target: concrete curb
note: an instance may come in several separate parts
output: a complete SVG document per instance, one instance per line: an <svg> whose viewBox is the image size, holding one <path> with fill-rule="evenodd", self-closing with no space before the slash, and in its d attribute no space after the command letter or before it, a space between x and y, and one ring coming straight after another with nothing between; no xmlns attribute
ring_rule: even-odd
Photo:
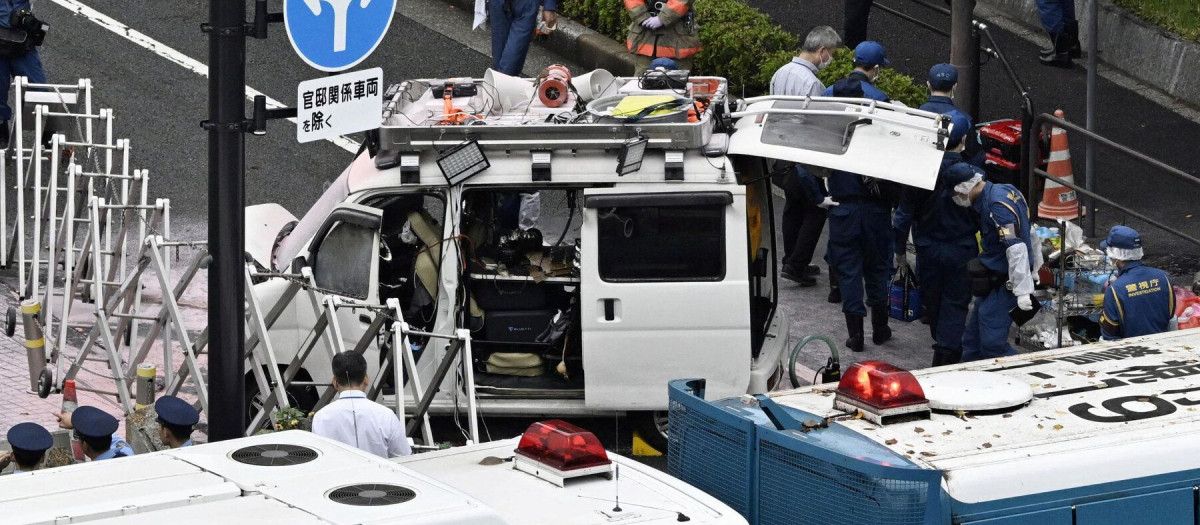
<svg viewBox="0 0 1200 525"><path fill-rule="evenodd" d="M603 68L617 76L633 74L635 64L632 54L621 44L591 29L560 15L558 19L558 28L546 41L542 41L541 45L588 68ZM474 10L475 0L444 0L452 5L470 12Z"/></svg>
<svg viewBox="0 0 1200 525"><path fill-rule="evenodd" d="M1200 107L1200 70L1187 66L1200 63L1200 44L1189 41L1142 20L1107 0L1081 0L1077 5L1077 15L1080 20L1081 40L1086 51L1091 36L1087 33L1087 15L1093 2L1098 1L1100 60L1121 71L1167 94L1195 107ZM1007 18L1029 27L1039 34L1043 32L1037 15L1036 0L979 0L980 4L993 8Z"/></svg>

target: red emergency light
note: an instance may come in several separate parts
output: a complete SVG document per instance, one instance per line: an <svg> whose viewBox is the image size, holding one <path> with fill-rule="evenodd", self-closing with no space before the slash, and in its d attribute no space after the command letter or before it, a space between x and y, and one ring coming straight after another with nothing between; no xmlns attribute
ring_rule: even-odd
<svg viewBox="0 0 1200 525"><path fill-rule="evenodd" d="M598 438L590 432L561 420L547 420L530 425L520 439L514 460L514 468L536 475L560 486L564 485L565 479L602 473L611 473L612 463Z"/></svg>
<svg viewBox="0 0 1200 525"><path fill-rule="evenodd" d="M914 376L908 371L881 361L865 361L852 364L843 375L839 383L834 403L837 409L862 411L865 418L883 425L889 420L898 416L919 415L923 413L928 418L930 407L922 388Z"/></svg>

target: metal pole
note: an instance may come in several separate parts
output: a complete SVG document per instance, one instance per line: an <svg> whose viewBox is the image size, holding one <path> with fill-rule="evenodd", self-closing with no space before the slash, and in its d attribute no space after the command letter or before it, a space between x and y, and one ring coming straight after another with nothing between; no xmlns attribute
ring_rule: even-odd
<svg viewBox="0 0 1200 525"><path fill-rule="evenodd" d="M952 3L951 16L951 64L959 70L959 80L955 90L955 98L961 108L977 122L979 115L979 35L973 27L973 12L977 0L957 0Z"/></svg>
<svg viewBox="0 0 1200 525"><path fill-rule="evenodd" d="M1098 0L1090 0L1089 5L1087 41L1088 40L1086 107L1086 128L1090 133L1095 133L1096 92L1098 60ZM1095 156L1094 141L1088 136L1085 140L1085 188L1090 192L1095 192L1095 174L1093 170ZM1085 218L1085 235L1093 238L1096 234L1095 200L1087 196L1087 214Z"/></svg>
<svg viewBox="0 0 1200 525"><path fill-rule="evenodd" d="M209 119L205 124L209 137L208 234L212 264L209 268L209 309L208 313L209 345L209 441L217 441L242 437L245 429L243 405L245 392L243 355L244 333L244 142L243 123L245 119L245 29L246 6L244 0L210 0L209 55Z"/></svg>

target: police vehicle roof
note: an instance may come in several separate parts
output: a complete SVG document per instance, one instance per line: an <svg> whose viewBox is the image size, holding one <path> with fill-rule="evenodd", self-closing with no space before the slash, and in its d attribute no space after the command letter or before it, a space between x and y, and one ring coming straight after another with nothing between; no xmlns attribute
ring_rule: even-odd
<svg viewBox="0 0 1200 525"><path fill-rule="evenodd" d="M777 403L812 415L835 418L832 424L849 429L914 464L943 471L948 491L959 502L985 501L1142 476L1200 468L1200 441L1194 438L1200 430L1200 330L1191 330L915 371L918 382L963 370L999 373L1032 386L1034 397L1030 404L1010 410L981 413L950 413L935 411L930 418L882 425L855 418L833 408L835 385L819 385L769 394Z"/></svg>

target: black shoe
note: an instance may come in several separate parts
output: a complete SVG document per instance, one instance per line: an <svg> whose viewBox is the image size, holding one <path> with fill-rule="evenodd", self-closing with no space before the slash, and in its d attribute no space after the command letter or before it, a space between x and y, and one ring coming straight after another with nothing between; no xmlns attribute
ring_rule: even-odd
<svg viewBox="0 0 1200 525"><path fill-rule="evenodd" d="M870 309L872 329L872 340L874 344L879 345L889 340L892 336L892 332L888 324L889 319L887 306L872 306Z"/></svg>
<svg viewBox="0 0 1200 525"><path fill-rule="evenodd" d="M9 145L10 139L10 129L8 121L0 121L0 149L7 149Z"/></svg>
<svg viewBox="0 0 1200 525"><path fill-rule="evenodd" d="M864 318L846 312L845 317L847 329L849 336L845 343L846 347L855 352L864 352Z"/></svg>
<svg viewBox="0 0 1200 525"><path fill-rule="evenodd" d="M811 287L816 285L816 279L808 275L798 275L786 268L779 273L781 277L790 281L797 283L802 287Z"/></svg>
<svg viewBox="0 0 1200 525"><path fill-rule="evenodd" d="M821 270L820 267L814 264L809 264L806 269L805 274L811 276L816 276L821 274Z"/></svg>
<svg viewBox="0 0 1200 525"><path fill-rule="evenodd" d="M932 363L933 367L955 364L961 362L962 351L960 347L958 350L943 348L936 345L932 346L934 353Z"/></svg>
<svg viewBox="0 0 1200 525"><path fill-rule="evenodd" d="M1051 39L1053 46L1052 50L1048 50L1039 55L1039 61L1044 65L1063 68L1072 68L1072 59L1070 51L1069 36L1064 32L1052 36Z"/></svg>
<svg viewBox="0 0 1200 525"><path fill-rule="evenodd" d="M842 303L842 297L839 286L832 286L826 300L830 303Z"/></svg>

